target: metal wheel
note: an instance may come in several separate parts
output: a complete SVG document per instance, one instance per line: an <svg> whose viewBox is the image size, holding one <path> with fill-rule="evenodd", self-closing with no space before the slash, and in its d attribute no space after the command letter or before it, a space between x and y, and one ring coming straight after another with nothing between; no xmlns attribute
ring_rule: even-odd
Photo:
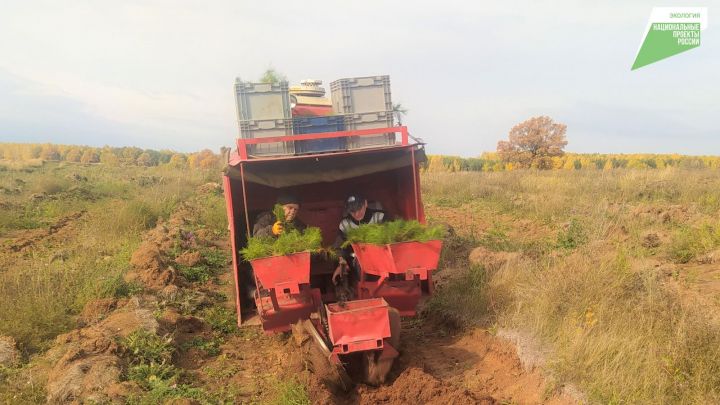
<svg viewBox="0 0 720 405"><path fill-rule="evenodd" d="M382 352L376 351L370 351L363 354L363 363L364 379L367 384L374 385L379 385L385 382L388 374L391 369L395 359L394 357L381 357ZM390 338L384 339L386 343L392 346L394 350L399 350L401 325L399 312L394 308L389 308L389 317L391 333Z"/></svg>

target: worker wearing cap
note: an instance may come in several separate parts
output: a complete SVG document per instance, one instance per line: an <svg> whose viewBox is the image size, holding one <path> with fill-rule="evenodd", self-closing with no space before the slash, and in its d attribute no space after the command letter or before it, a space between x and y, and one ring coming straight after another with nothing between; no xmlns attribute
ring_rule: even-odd
<svg viewBox="0 0 720 405"><path fill-rule="evenodd" d="M253 230L253 237L276 237L283 233L288 227L302 232L306 227L304 223L298 219L297 215L300 208L300 202L294 195L281 195L275 202L283 207L285 218L284 222L279 221L272 212L268 211L261 213L257 218Z"/></svg>
<svg viewBox="0 0 720 405"><path fill-rule="evenodd" d="M367 199L360 195L356 194L348 197L345 202L345 210L346 214L341 221L339 225L339 232L333 247L338 254L340 263L333 274L333 281L336 281L342 273L342 268L347 267L348 263L352 263L353 254L351 247L341 248L342 244L347 240L347 235L348 231L361 225L366 224L379 224L388 220L388 214L381 210L368 208L368 203Z"/></svg>

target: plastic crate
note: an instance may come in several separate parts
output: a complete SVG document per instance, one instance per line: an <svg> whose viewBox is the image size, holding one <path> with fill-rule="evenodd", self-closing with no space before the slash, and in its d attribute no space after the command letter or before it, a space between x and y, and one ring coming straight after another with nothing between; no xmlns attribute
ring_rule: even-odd
<svg viewBox="0 0 720 405"><path fill-rule="evenodd" d="M272 120L244 120L239 122L240 132L240 137L244 139L250 139L271 137L288 136L292 135L292 121L289 119L276 119ZM290 155L295 153L294 142L272 142L262 144L248 145L248 155Z"/></svg>
<svg viewBox="0 0 720 405"><path fill-rule="evenodd" d="M383 76L376 76L349 78L341 79L331 82L331 97L334 113L339 114L362 113L392 110L392 106L390 82L389 76L385 75Z"/></svg>
<svg viewBox="0 0 720 405"><path fill-rule="evenodd" d="M345 127L347 131L356 130L393 127L393 111L380 111L376 112L349 114L345 114ZM395 144L395 133L387 133L387 134L364 136L356 136L348 138L348 149L358 149L371 147L390 146Z"/></svg>
<svg viewBox="0 0 720 405"><path fill-rule="evenodd" d="M240 121L249 120L286 119L291 118L291 111L288 82L281 82L276 84L268 83L258 83L244 82L237 78L234 86L235 90L237 114Z"/></svg>
<svg viewBox="0 0 720 405"><path fill-rule="evenodd" d="M345 130L345 116L326 116L324 117L297 117L293 118L293 131L294 135L305 134L335 132ZM296 154L307 153L319 153L346 150L347 146L346 138L329 138L326 139L295 141L295 150Z"/></svg>

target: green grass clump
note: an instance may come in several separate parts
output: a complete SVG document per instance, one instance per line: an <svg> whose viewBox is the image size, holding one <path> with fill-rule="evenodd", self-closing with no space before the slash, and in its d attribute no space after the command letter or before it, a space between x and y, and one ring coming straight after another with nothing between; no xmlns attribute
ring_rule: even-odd
<svg viewBox="0 0 720 405"><path fill-rule="evenodd" d="M587 243L588 239L587 235L580 222L576 219L572 219L566 229L560 230L557 239L557 246L558 248L570 250Z"/></svg>
<svg viewBox="0 0 720 405"><path fill-rule="evenodd" d="M202 350L210 356L215 356L219 355L221 351L220 346L223 342L223 337L217 336L211 339L206 339L202 337L195 337L191 340L187 342L182 345L182 349L186 351L191 348L196 348Z"/></svg>
<svg viewBox="0 0 720 405"><path fill-rule="evenodd" d="M274 387L275 393L274 398L269 403L273 405L310 405L311 403L306 386L294 380L288 380L284 381L278 381L277 385Z"/></svg>
<svg viewBox="0 0 720 405"><path fill-rule="evenodd" d="M715 226L708 224L704 224L698 227L683 226L673 234L672 240L669 249L669 255L672 260L677 263L687 263L698 256L720 245L720 227Z"/></svg>
<svg viewBox="0 0 720 405"><path fill-rule="evenodd" d="M186 266L177 264L180 275L184 277L187 281L192 282L206 283L213 277L213 273L212 269L208 266L204 264L198 264L194 266Z"/></svg>
<svg viewBox="0 0 720 405"><path fill-rule="evenodd" d="M164 364L169 363L174 352L174 347L172 346L171 339L161 337L154 333L143 329L138 329L125 338L121 340L121 345L126 349L132 364Z"/></svg>
<svg viewBox="0 0 720 405"><path fill-rule="evenodd" d="M126 373L127 380L136 382L145 392L139 393L134 393L127 399L127 403L140 405L164 403L172 399L192 399L204 404L214 404L222 402L221 398L216 398L203 389L191 386L183 383L184 376L182 370L174 366L170 362L175 349L172 345L171 339L165 338L148 331L139 329L120 341L121 345L125 350L130 365ZM207 342L197 342L208 347ZM208 346L212 349L212 344Z"/></svg>
<svg viewBox="0 0 720 405"><path fill-rule="evenodd" d="M449 283L441 287L426 304L423 310L423 315L439 320L445 325L454 330L477 325L490 313L490 299L487 285L490 277L482 266L472 265L461 276L451 279Z"/></svg>
<svg viewBox="0 0 720 405"><path fill-rule="evenodd" d="M252 260L265 257L287 255L302 252L319 252L322 248L322 237L320 229L315 227L309 227L302 232L295 230L287 230L281 234L276 238L269 238L253 237L249 238L247 247L239 250L246 260Z"/></svg>
<svg viewBox="0 0 720 405"><path fill-rule="evenodd" d="M180 375L180 370L170 364L163 364L152 363L148 364L140 364L132 366L128 369L127 376L127 380L137 382L143 389L152 389L155 383L159 381L176 381Z"/></svg>
<svg viewBox="0 0 720 405"><path fill-rule="evenodd" d="M148 391L141 394L133 394L128 397L126 403L130 405L151 405L167 403L174 399L189 399L201 404L212 404L225 403L222 398L217 398L201 388L193 387L186 384L177 384L173 379L167 380L156 378L151 381Z"/></svg>
<svg viewBox="0 0 720 405"><path fill-rule="evenodd" d="M212 268L216 268L220 269L227 265L230 260L229 255L224 250L218 249L212 248L214 249L208 249L201 251L201 255L204 261Z"/></svg>
<svg viewBox="0 0 720 405"><path fill-rule="evenodd" d="M214 331L225 334L229 334L237 331L237 319L234 312L226 308L219 306L214 306L206 309L202 315L203 319L211 326Z"/></svg>
<svg viewBox="0 0 720 405"><path fill-rule="evenodd" d="M399 242L416 241L422 242L444 238L446 232L445 228L441 225L426 226L414 220L409 221L401 220L397 220L381 224L367 224L361 225L348 231L346 246L352 243L386 244Z"/></svg>

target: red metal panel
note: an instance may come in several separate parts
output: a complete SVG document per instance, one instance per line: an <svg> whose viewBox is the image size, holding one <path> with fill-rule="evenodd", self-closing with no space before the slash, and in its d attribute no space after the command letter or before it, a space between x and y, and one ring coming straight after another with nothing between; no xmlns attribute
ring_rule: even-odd
<svg viewBox="0 0 720 405"><path fill-rule="evenodd" d="M362 270L365 273L378 276L386 276L391 273L395 273L395 265L390 251L387 245L377 245L365 243L353 243L352 247Z"/></svg>
<svg viewBox="0 0 720 405"><path fill-rule="evenodd" d="M238 154L241 160L248 160L247 145L280 142L287 142L307 140L313 140L333 138L339 138L355 136L370 136L389 133L401 132L401 146L407 146L409 141L408 136L407 127L402 126L398 127L376 128L369 129L346 131L331 132L311 134L304 134L288 136L255 138L250 139L240 138L237 139L237 146ZM385 146L381 148L392 147L390 146Z"/></svg>
<svg viewBox="0 0 720 405"><path fill-rule="evenodd" d="M296 294L300 292L300 285L310 283L310 252L300 252L295 254L280 256L275 256L252 260L250 261L256 278L261 284L263 289L274 289L279 293L283 293Z"/></svg>
<svg viewBox="0 0 720 405"><path fill-rule="evenodd" d="M373 281L360 282L358 286L358 298L363 299L377 297L381 297L387 301L388 305L398 310L401 316L415 316L417 307L422 296L422 288L419 280L396 280L392 281L385 279L379 284Z"/></svg>
<svg viewBox="0 0 720 405"><path fill-rule="evenodd" d="M414 181L415 189L415 195L417 211L417 215L416 219L420 222L424 224L426 222L422 200L420 180L420 171L416 169L418 168L416 163L414 172L415 182Z"/></svg>
<svg viewBox="0 0 720 405"><path fill-rule="evenodd" d="M437 268L442 244L439 240L423 242L404 242L385 245L377 245L361 243L353 243L352 247L360 265L361 279L357 287L358 298L384 297L390 305L399 310L402 316L411 316L415 315L417 305L422 294L421 281L427 281L428 293L432 294L433 289L431 272ZM366 280L365 274L378 275L379 279L370 281ZM405 280L396 280L400 276Z"/></svg>
<svg viewBox="0 0 720 405"><path fill-rule="evenodd" d="M302 289L300 294L284 294L276 296L257 296L255 301L262 323L263 330L268 334L289 331L292 325L301 320L310 319L311 314L317 310L320 300L320 291L317 289L310 289L306 287ZM274 298L276 302L272 302Z"/></svg>
<svg viewBox="0 0 720 405"><path fill-rule="evenodd" d="M423 242L405 242L388 245L394 262L395 274L404 274L412 278L412 275L418 275L421 280L427 280L428 272L437 269L442 245L442 241L438 240Z"/></svg>
<svg viewBox="0 0 720 405"><path fill-rule="evenodd" d="M297 106L292 108L292 116L329 116L333 114L332 106L303 105L295 105Z"/></svg>
<svg viewBox="0 0 720 405"><path fill-rule="evenodd" d="M228 219L232 252L232 266L235 285L235 296L237 315L237 323L239 327L242 322L241 314L240 289L238 266L237 250L235 234L235 223L234 219L232 191L231 182L229 176L223 176L223 185L224 195L226 202L226 211Z"/></svg>
<svg viewBox="0 0 720 405"><path fill-rule="evenodd" d="M352 246L362 270L366 273L381 276L392 274L408 275L408 272L420 275L422 280L427 280L426 275L421 275L421 271L429 271L437 269L442 243L439 239L425 242L402 242L384 245L378 245L363 243L353 243Z"/></svg>
<svg viewBox="0 0 720 405"><path fill-rule="evenodd" d="M389 318L389 310L387 302L381 298L372 299L349 301L343 307L339 304L332 304L326 305L329 337L334 346L334 352L346 354L351 352L383 348L383 339L391 337Z"/></svg>
<svg viewBox="0 0 720 405"><path fill-rule="evenodd" d="M406 145L408 145L409 141L409 136L408 132L407 127L403 126L399 128L401 128L401 144L405 146Z"/></svg>
<svg viewBox="0 0 720 405"><path fill-rule="evenodd" d="M239 138L238 142L242 141L246 145L267 143L280 142L287 142L301 140L311 140L346 137L357 136L366 136L390 133L403 132L402 128L407 128L405 127L387 127L385 128L376 128L356 130L307 134L303 134L287 136L271 137L245 139Z"/></svg>

